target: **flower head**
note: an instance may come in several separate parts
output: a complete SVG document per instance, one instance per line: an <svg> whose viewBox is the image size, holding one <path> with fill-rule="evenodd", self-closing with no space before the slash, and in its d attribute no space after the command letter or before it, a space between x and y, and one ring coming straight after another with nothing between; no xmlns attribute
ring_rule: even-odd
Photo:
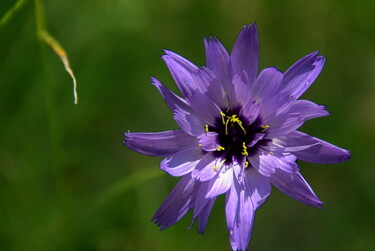
<svg viewBox="0 0 375 251"><path fill-rule="evenodd" d="M152 84L157 88L172 111L176 122L181 129L156 133L125 133L125 145L136 152L153 156L166 157L161 163L161 169L173 176L183 176L153 217L153 221L163 230L180 220L189 210L194 209L193 219L197 219L199 232L203 234L212 207L217 196L226 194L226 218L230 241L233 250L246 250L250 239L255 211L264 203L271 191L271 184L289 196L305 204L315 207L320 207L322 203L302 176L296 163L297 159L317 163L336 163L348 160L350 156L348 151L296 130L306 121L315 118L329 115L324 106L298 98L310 87L324 66L325 58L314 52L300 59L284 73L273 67L264 69L258 74L259 46L257 26L253 24L243 28L238 37L230 54L215 37L205 40L207 66L199 68L181 56L169 51L163 57L183 97L177 96L156 79L152 77Z"/></svg>

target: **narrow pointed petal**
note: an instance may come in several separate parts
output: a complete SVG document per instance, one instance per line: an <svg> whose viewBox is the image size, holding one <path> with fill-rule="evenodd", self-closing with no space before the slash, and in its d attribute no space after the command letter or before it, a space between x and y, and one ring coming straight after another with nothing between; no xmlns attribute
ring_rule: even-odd
<svg viewBox="0 0 375 251"><path fill-rule="evenodd" d="M203 150L210 152L215 151L217 150L219 145L218 134L217 132L206 132L200 136L199 144L200 144Z"/></svg>
<svg viewBox="0 0 375 251"><path fill-rule="evenodd" d="M210 200L209 201L198 216L198 232L203 235L204 233L204 231L208 221L212 208L215 202L216 198Z"/></svg>
<svg viewBox="0 0 375 251"><path fill-rule="evenodd" d="M277 169L281 169L288 173L292 173L298 170L297 164L295 162L297 157L292 154L278 154L270 152L261 152L257 154L248 158L251 165L262 175L268 177L275 173Z"/></svg>
<svg viewBox="0 0 375 251"><path fill-rule="evenodd" d="M285 148L285 151L289 151L296 155L298 159L305 161L316 163L325 164L332 164L346 161L350 159L351 155L349 151L345 150L327 142L298 131L294 131L294 132L279 138L275 140L275 143Z"/></svg>
<svg viewBox="0 0 375 251"><path fill-rule="evenodd" d="M283 113L282 115L268 119L266 119L265 123L268 127L266 133L266 137L264 138L271 139L285 135L286 135L294 131L303 125L304 121L301 116L300 114Z"/></svg>
<svg viewBox="0 0 375 251"><path fill-rule="evenodd" d="M216 75L209 69L205 67L201 67L201 68L193 73L192 76L194 82L197 87L197 92L210 98L217 106L222 107L227 107L228 103L225 92Z"/></svg>
<svg viewBox="0 0 375 251"><path fill-rule="evenodd" d="M269 121L284 120L288 118L289 117L297 117L298 114L290 114L289 110L295 102L296 101L289 96L285 95L280 95L277 91L273 95L269 95L269 97L261 102L260 105L260 109L259 107L261 117L263 122L265 123L269 123Z"/></svg>
<svg viewBox="0 0 375 251"><path fill-rule="evenodd" d="M204 230L208 220L211 210L216 198L210 199L205 198L208 188L208 182L202 182L200 185L197 195L194 208L193 221L193 223L196 218L198 218L198 229L199 233L204 234Z"/></svg>
<svg viewBox="0 0 375 251"><path fill-rule="evenodd" d="M203 156L202 150L197 146L191 148L187 148L183 150L173 154L162 161L160 166L161 170L165 171L169 174L173 176L182 176L186 174L191 172L195 167Z"/></svg>
<svg viewBox="0 0 375 251"><path fill-rule="evenodd" d="M246 168L245 171L245 180L246 188L253 203L253 207L256 211L266 200L270 194L271 190L271 185L268 178L258 173L255 168Z"/></svg>
<svg viewBox="0 0 375 251"><path fill-rule="evenodd" d="M162 57L165 62L181 93L186 97L190 95L192 91L196 88L192 79L191 74L199 68L193 64L189 61L181 56L171 51L165 50L167 54Z"/></svg>
<svg viewBox="0 0 375 251"><path fill-rule="evenodd" d="M205 39L204 41L206 53L206 62L207 66L210 70L214 72L218 79L226 80L230 80L231 76L230 67L230 58L227 51L218 39L212 37L208 39Z"/></svg>
<svg viewBox="0 0 375 251"><path fill-rule="evenodd" d="M299 172L291 173L286 172L281 169L277 169L275 173L271 175L270 180L273 185L281 191L292 198L305 204L314 207L321 208L322 203L315 194L307 182Z"/></svg>
<svg viewBox="0 0 375 251"><path fill-rule="evenodd" d="M263 133L254 133L252 140L248 142L247 147L250 147L248 148L252 147L265 137L265 134Z"/></svg>
<svg viewBox="0 0 375 251"><path fill-rule="evenodd" d="M259 104L258 104L254 101L250 101L244 106L240 112L242 114L240 115L244 117L247 119L247 123L250 124L251 124L258 118L259 114Z"/></svg>
<svg viewBox="0 0 375 251"><path fill-rule="evenodd" d="M247 250L249 243L253 226L254 217L255 211L250 197L246 190L242 189L240 185L236 181L227 194L226 205L226 212L227 224L231 245L233 250Z"/></svg>
<svg viewBox="0 0 375 251"><path fill-rule="evenodd" d="M195 219L199 215L207 204L211 199L207 199L206 196L208 189L209 182L201 182L199 188L197 192L196 200L195 201L193 219Z"/></svg>
<svg viewBox="0 0 375 251"><path fill-rule="evenodd" d="M196 116L192 113L191 109L186 102L171 91L163 85L160 81L155 78L151 78L153 85L157 88L167 104L171 110L174 114L174 118L177 123L180 127L182 129L186 132L191 135L201 135L204 131L204 123Z"/></svg>
<svg viewBox="0 0 375 251"><path fill-rule="evenodd" d="M289 113L295 113L300 115L301 119L305 121L308 120L329 115L329 112L325 110L325 106L319 105L307 100L298 100L294 102L289 111Z"/></svg>
<svg viewBox="0 0 375 251"><path fill-rule="evenodd" d="M226 208L225 206L226 214L226 219L228 228L232 229L235 224L238 210L239 198L239 194L240 186L237 181L234 181L230 189L226 194Z"/></svg>
<svg viewBox="0 0 375 251"><path fill-rule="evenodd" d="M199 184L200 183L191 178L190 175L185 175L175 187L159 208L155 214L151 221L152 221L163 230L169 227L174 224L182 218L194 205L195 200Z"/></svg>
<svg viewBox="0 0 375 251"><path fill-rule="evenodd" d="M174 119L176 122L180 127L182 129L187 133L196 137L200 135L205 132L205 123L194 114L191 111L183 109L182 107L176 107L175 111L174 112Z"/></svg>
<svg viewBox="0 0 375 251"><path fill-rule="evenodd" d="M232 65L233 74L241 73L244 69L248 76L250 83L253 83L256 77L258 71L259 57L259 43L258 32L256 24L253 24L249 26L244 26L237 39L235 43L232 51L230 57Z"/></svg>
<svg viewBox="0 0 375 251"><path fill-rule="evenodd" d="M230 188L233 182L233 176L234 176L233 172L231 168L228 168L224 165L214 178L209 181L209 185L208 192L205 197L211 199L213 198L228 191Z"/></svg>
<svg viewBox="0 0 375 251"><path fill-rule="evenodd" d="M252 166L262 175L267 176L265 177L270 177L271 174L275 172L276 167L277 163L270 153L266 153L268 152L264 152L262 153L258 153L253 156L249 157L248 159L251 165Z"/></svg>
<svg viewBox="0 0 375 251"><path fill-rule="evenodd" d="M318 76L323 68L325 62L325 58L321 56L318 56L318 52L314 52L300 59L285 72L280 91L287 94L292 96L297 99L308 89Z"/></svg>
<svg viewBox="0 0 375 251"><path fill-rule="evenodd" d="M232 106L238 106L236 105L244 106L248 103L252 101L253 101L253 96L251 95L251 91L249 81L247 74L245 70L243 70L243 71L237 74L235 74L232 81L234 86L234 94L230 95L230 98L232 102Z"/></svg>
<svg viewBox="0 0 375 251"><path fill-rule="evenodd" d="M122 143L131 149L139 153L148 155L150 156L165 157L187 148L198 145L198 139L186 133L182 130L174 130L170 131L161 132L153 133L125 133L125 139Z"/></svg>
<svg viewBox="0 0 375 251"><path fill-rule="evenodd" d="M279 87L281 83L283 76L283 74L278 70L274 67L270 67L263 70L261 72L254 83L251 88L251 95L256 99L258 103L262 103L264 99L267 102L271 97L269 96L275 95L275 92Z"/></svg>
<svg viewBox="0 0 375 251"><path fill-rule="evenodd" d="M212 153L208 153L203 156L203 157L199 162L196 167L192 172L192 177L202 182L207 181L212 179L217 175L219 171L215 166L219 164L221 160L221 159L216 158Z"/></svg>
<svg viewBox="0 0 375 251"><path fill-rule="evenodd" d="M199 93L195 93L195 94L189 97L189 103L191 108L193 112L199 119L203 121L207 124L211 126L215 126L216 118L221 115L220 114L221 110L220 109L210 98L203 94Z"/></svg>

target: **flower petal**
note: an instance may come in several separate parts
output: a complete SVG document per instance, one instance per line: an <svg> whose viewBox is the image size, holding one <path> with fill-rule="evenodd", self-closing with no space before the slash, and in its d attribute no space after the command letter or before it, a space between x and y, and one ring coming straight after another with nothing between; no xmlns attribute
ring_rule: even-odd
<svg viewBox="0 0 375 251"><path fill-rule="evenodd" d="M194 219L201 213L203 209L210 200L210 199L205 198L208 191L208 183L210 182L201 182L199 188L197 192L197 196L195 201L193 219ZM194 178L193 175L192 178Z"/></svg>
<svg viewBox="0 0 375 251"><path fill-rule="evenodd" d="M186 133L182 130L174 130L170 131L161 132L153 133L125 133L125 139L122 143L131 149L139 153L144 154L151 156L164 157L182 150L189 147L197 146L198 142L197 138L194 137Z"/></svg>
<svg viewBox="0 0 375 251"><path fill-rule="evenodd" d="M267 152L259 152L253 156L247 157L250 163L258 172L264 176L269 177L276 172L277 169L281 169L289 173L292 173L298 170L297 164L295 163L296 157L292 154Z"/></svg>
<svg viewBox="0 0 375 251"><path fill-rule="evenodd" d="M174 118L177 123L180 127L182 129L189 134L194 135L201 135L204 131L204 123L196 116L192 113L191 109L186 102L171 91L163 85L160 81L155 78L151 78L153 85L157 88L167 104L174 114Z"/></svg>
<svg viewBox="0 0 375 251"><path fill-rule="evenodd" d="M204 41L206 53L206 62L207 66L210 70L214 72L217 77L225 82L229 80L231 80L230 63L230 59L228 53L224 47L220 42L218 39L212 37L208 39L205 39Z"/></svg>
<svg viewBox="0 0 375 251"><path fill-rule="evenodd" d="M271 190L271 185L268 178L258 173L255 168L245 168L245 179L246 189L250 195L254 210L258 209L266 200L270 194Z"/></svg>
<svg viewBox="0 0 375 251"><path fill-rule="evenodd" d="M256 104L255 101L248 100L250 101L244 106L243 105L241 112L240 110L240 115L246 118L248 124L251 124L258 118L260 109L259 108L259 104Z"/></svg>
<svg viewBox="0 0 375 251"><path fill-rule="evenodd" d="M330 115L329 114L329 112L325 110L325 106L319 105L307 100L296 100L289 110L289 113L296 113L300 115L302 120L306 121L311 119L326 116Z"/></svg>
<svg viewBox="0 0 375 251"><path fill-rule="evenodd" d="M235 181L230 190L227 194L226 203L226 211L227 225L232 248L234 250L247 250L248 248L252 230L255 212L254 211L253 204L249 195L246 190L242 189L240 185Z"/></svg>
<svg viewBox="0 0 375 251"><path fill-rule="evenodd" d="M284 113L283 115L277 116L273 118L269 118L265 120L265 124L269 127L267 129L265 138L270 139L288 134L294 131L303 125L304 121L300 115L298 114Z"/></svg>
<svg viewBox="0 0 375 251"><path fill-rule="evenodd" d="M231 102L231 106L234 107L238 105L243 107L244 106L248 103L250 102L254 102L250 91L250 87L249 80L247 74L245 70L243 70L243 71L239 73L234 75L232 82L234 86L234 94L229 94L230 96L229 97Z"/></svg>
<svg viewBox="0 0 375 251"><path fill-rule="evenodd" d="M181 219L194 205L195 200L199 185L199 182L192 179L189 174L185 175L175 187L159 208L153 217L151 221L152 221L163 230L167 228L175 223Z"/></svg>
<svg viewBox="0 0 375 251"><path fill-rule="evenodd" d="M350 152L346 150L324 141L306 134L298 131L293 132L275 140L275 143L285 148L285 151L289 151L296 155L298 159L305 161L316 163L326 164L330 164L342 162L349 160L351 156Z"/></svg>
<svg viewBox="0 0 375 251"><path fill-rule="evenodd" d="M220 116L221 109L220 111L220 109L207 95L199 93L195 93L195 94L189 97L188 99L190 106L199 119L203 121L207 124L211 126L215 126L216 118Z"/></svg>
<svg viewBox="0 0 375 251"><path fill-rule="evenodd" d="M161 162L160 166L161 170L165 171L169 174L173 176L181 176L191 172L203 156L202 150L197 146L196 147L188 148L180 151L166 158Z"/></svg>
<svg viewBox="0 0 375 251"><path fill-rule="evenodd" d="M210 216L211 210L215 202L216 198L210 200L209 201L198 216L198 232L203 235L204 233L205 228L207 224L209 216Z"/></svg>
<svg viewBox="0 0 375 251"><path fill-rule="evenodd" d="M232 65L233 74L241 73L244 69L246 72L250 83L253 83L256 77L258 71L259 57L259 42L257 26L256 24L253 24L249 26L244 26L237 39L235 43L232 51L230 57Z"/></svg>
<svg viewBox="0 0 375 251"><path fill-rule="evenodd" d="M197 87L197 91L203 95L204 95L210 98L217 106L222 107L227 107L228 105L228 100L227 100L225 92L217 77L212 71L205 67L201 67L199 70L195 71L192 75L193 80Z"/></svg>
<svg viewBox="0 0 375 251"><path fill-rule="evenodd" d="M165 50L167 54L162 57L165 62L181 93L186 97L190 95L192 91L196 88L192 79L191 74L199 68L193 64L189 61L183 57L171 51Z"/></svg>
<svg viewBox="0 0 375 251"><path fill-rule="evenodd" d="M321 56L318 56L318 50L300 59L285 72L281 87L281 92L286 93L291 96L297 99L307 90L319 75L323 67L325 62L325 58Z"/></svg>
<svg viewBox="0 0 375 251"><path fill-rule="evenodd" d="M315 194L307 182L298 171L294 173L288 173L281 169L277 169L275 173L271 175L270 180L273 185L281 191L292 198L305 204L314 207L321 208L322 203Z"/></svg>
<svg viewBox="0 0 375 251"><path fill-rule="evenodd" d="M196 199L195 200L194 211L193 220L189 228L190 229L193 225L196 218L198 217L198 232L202 234L203 235L204 234L204 230L207 224L208 218L210 215L213 204L214 205L216 198L212 199L206 199L206 195L208 186L208 182L202 182L199 187Z"/></svg>
<svg viewBox="0 0 375 251"><path fill-rule="evenodd" d="M279 87L281 83L283 76L283 74L278 70L274 67L270 67L263 70L261 72L254 83L251 88L251 96L255 97L255 98L258 103L262 103L263 100L267 102L268 101L270 96L276 94L274 94L275 92Z"/></svg>
<svg viewBox="0 0 375 251"><path fill-rule="evenodd" d="M219 163L220 163L221 159L216 158L212 153L206 153L202 158L196 166L196 167L192 172L192 178L196 179L202 182L207 181L212 179L218 174L219 170L216 170L215 166Z"/></svg>
<svg viewBox="0 0 375 251"><path fill-rule="evenodd" d="M230 188L233 182L233 176L234 176L232 168L226 166L226 165L222 165L221 169L216 175L216 176L209 181L209 185L207 195L206 193L206 198L212 199L213 198L228 191Z"/></svg>
<svg viewBox="0 0 375 251"><path fill-rule="evenodd" d="M199 233L203 234L204 232L205 227L207 223L211 210L216 198L210 199L208 199L205 197L208 190L208 182L202 182L199 188L196 199L194 208L193 221L198 217L198 229Z"/></svg>
<svg viewBox="0 0 375 251"><path fill-rule="evenodd" d="M200 138L199 142L202 147L203 150L210 152L215 151L217 150L219 145L218 134L217 132L205 132L207 133L203 133L199 138Z"/></svg>

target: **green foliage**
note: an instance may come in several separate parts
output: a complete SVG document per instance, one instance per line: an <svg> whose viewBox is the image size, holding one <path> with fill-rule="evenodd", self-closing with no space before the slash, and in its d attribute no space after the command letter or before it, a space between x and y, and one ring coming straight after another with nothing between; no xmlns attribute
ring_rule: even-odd
<svg viewBox="0 0 375 251"><path fill-rule="evenodd" d="M161 232L149 221L177 180L157 170L160 159L142 156L123 147L121 143L123 131L160 131L176 128L170 113L158 93L149 83L149 76L156 76L173 90L177 90L161 58L164 47L181 54L199 65L204 64L203 36L215 35L230 49L243 24L258 22L261 41L261 67L276 66L283 71L302 56L319 49L328 59L322 74L303 97L328 106L332 116L310 121L301 130L353 151L353 159L346 163L330 166L299 162L303 173L321 199L326 202L324 210L309 208L286 197L275 189L266 204L257 213L251 244L252 250L349 250L363 251L375 249L375 218L375 194L372 180L375 175L373 147L375 122L374 110L375 106L375 38L374 21L375 5L373 0L350 1L346 0L315 1L237 0L185 0L181 1L163 0L113 0L109 1L91 0L43 0L47 30L65 47L79 84L80 104L73 105L71 78L65 71L60 60L47 45L37 38L35 7L33 1L0 0L0 123L0 250L230 250L226 229L223 198L215 206L204 237L197 234L195 228L187 230L191 220L188 216L168 230Z"/></svg>

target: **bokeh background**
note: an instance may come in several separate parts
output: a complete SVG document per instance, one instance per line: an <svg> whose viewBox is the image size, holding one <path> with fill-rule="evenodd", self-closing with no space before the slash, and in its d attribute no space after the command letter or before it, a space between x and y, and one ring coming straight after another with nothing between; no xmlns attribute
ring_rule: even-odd
<svg viewBox="0 0 375 251"><path fill-rule="evenodd" d="M44 0L44 5L48 29L61 43L68 53L78 81L79 104L74 106L71 80L53 51L36 37L34 2L30 0L0 31L0 250L230 250L225 221L224 198L218 200L213 210L204 236L198 235L195 225L190 231L191 213L173 227L161 232L149 221L158 207L178 180L158 170L160 159L140 155L125 148L121 143L124 131L162 131L176 128L170 112L155 88L149 84L149 76L156 76L173 90L177 90L161 57L164 47L181 54L198 65L205 65L203 38L214 34L230 50L242 26L256 21L260 32L261 46L261 67L276 66L283 71L301 57L316 50L327 57L326 66L318 79L303 97L328 106L331 116L310 121L300 129L351 151L354 157L348 162L334 165L322 165L299 162L302 172L322 201L327 202L322 210L308 207L291 199L275 189L265 205L257 213L251 243L252 250L349 250L363 251L375 250L375 166L374 142L375 138L375 0L321 0L311 1L289 0L233 0L156 0ZM0 0L0 17L15 4L15 0Z"/></svg>

